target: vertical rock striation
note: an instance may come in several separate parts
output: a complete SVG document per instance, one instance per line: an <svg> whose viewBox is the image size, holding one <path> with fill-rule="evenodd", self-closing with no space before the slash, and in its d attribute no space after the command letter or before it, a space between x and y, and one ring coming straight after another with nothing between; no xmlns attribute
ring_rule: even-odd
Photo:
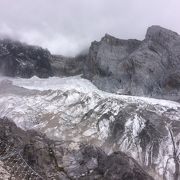
<svg viewBox="0 0 180 180"><path fill-rule="evenodd" d="M152 97L169 99L179 101L180 97L180 36L176 33L172 31L166 29L159 26L153 26L148 28L145 39L143 41L133 40L122 40L118 39L106 34L101 40L100 42L92 42L87 59L86 69L83 76L89 79L97 86L101 89L106 91L118 93L122 94L126 94L144 96L150 96Z"/></svg>

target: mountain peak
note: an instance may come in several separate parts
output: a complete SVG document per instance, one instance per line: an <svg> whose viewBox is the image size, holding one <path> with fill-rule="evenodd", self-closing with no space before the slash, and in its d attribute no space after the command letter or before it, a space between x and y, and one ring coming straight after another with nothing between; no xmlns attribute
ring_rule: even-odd
<svg viewBox="0 0 180 180"><path fill-rule="evenodd" d="M108 42L116 40L118 40L120 39L116 38L113 36L107 33L103 36L105 37L102 37L101 41L105 41Z"/></svg>
<svg viewBox="0 0 180 180"><path fill-rule="evenodd" d="M119 46L123 46L126 45L126 46L131 44L135 45L133 44L137 44L139 45L141 41L134 39L120 39L113 36L107 33L103 36L105 37L102 37L101 42L104 42L111 45L117 46L121 45Z"/></svg>
<svg viewBox="0 0 180 180"><path fill-rule="evenodd" d="M154 26L150 26L147 30L147 31L145 39L148 40L158 41L161 40L159 41L169 42L173 40L175 40L180 36L175 32L170 30L157 25L152 25Z"/></svg>

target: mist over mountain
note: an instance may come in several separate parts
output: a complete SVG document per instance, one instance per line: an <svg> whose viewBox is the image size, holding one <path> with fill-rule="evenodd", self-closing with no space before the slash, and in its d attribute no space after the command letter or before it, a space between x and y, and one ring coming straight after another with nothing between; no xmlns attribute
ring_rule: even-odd
<svg viewBox="0 0 180 180"><path fill-rule="evenodd" d="M0 40L0 70L1 74L0 85L0 116L11 119L24 130L34 130L45 134L54 141L63 141L65 146L57 148L65 148L69 153L69 142L76 144L86 144L83 149L76 150L75 145L73 152L59 156L59 151L55 160L39 155L34 157L32 150L38 148L35 144L29 150L25 149L27 142L21 143L23 153L17 154L20 158L19 167L24 161L28 170L24 171L15 170L16 173L9 173L15 168L8 163L8 157L16 158L6 146L1 147L1 169L4 177L13 175L15 179L25 174L33 179L42 178L51 179L50 176L62 179L114 179L133 178L138 180L152 178L145 173L147 172L155 179L172 179L179 176L179 155L180 112L179 95L180 81L179 77L180 63L180 37L177 33L159 26L150 26L143 41L133 39L122 40L107 34L99 41L92 42L88 52L79 55L73 58L60 55L54 55L40 47L32 46L8 39ZM137 165L139 174L135 170L124 172L123 168L132 166L129 160L125 158L127 153L127 158L133 157L141 166ZM76 172L71 168L71 159L76 157L86 162L86 168L74 160ZM116 156L120 158L117 164L112 161ZM100 153L101 159L94 157L94 153ZM3 135L1 142L9 144ZM51 140L42 140L43 146ZM48 167L46 163L48 158L52 166ZM108 156L103 153L109 153L119 152ZM177 101L157 100L162 98ZM119 168L114 172L111 166ZM58 151L53 144L53 152ZM127 163L120 167L122 161ZM6 119L1 122L6 122L12 124ZM46 169L47 173L43 170L41 164ZM108 168L109 174L104 173ZM105 166L107 160L110 165ZM10 131L9 136L14 136ZM153 97L158 99L144 98ZM144 171L140 170L142 165ZM43 154L48 153L43 150ZM126 153L122 155L120 151ZM124 173L119 174L119 170ZM17 146L14 151L17 152ZM87 151L90 147L91 151Z"/></svg>
<svg viewBox="0 0 180 180"><path fill-rule="evenodd" d="M44 50L39 47L31 46L24 44L24 45L19 42L8 40L0 40L0 51L1 55L0 64L1 74L14 77L25 77L29 78L35 75L39 77L49 77L53 75L58 76L70 76L82 74L83 77L88 79L100 89L109 92L121 94L135 95L144 96L167 99L178 101L180 100L180 49L180 37L177 33L159 26L151 26L147 31L144 41L134 40L122 40L107 34L99 41L93 41L88 51L73 58L59 55L52 55L48 50Z"/></svg>
<svg viewBox="0 0 180 180"><path fill-rule="evenodd" d="M120 0L113 0L109 1L105 0L76 0L78 1L70 0L53 0L53 2L50 0L38 0L34 3L30 0L0 0L0 37L4 36L13 39L33 45L37 45L49 49L52 54L60 54L66 56L75 56L84 49L88 48L93 40L99 40L106 32L118 38L126 39L133 38L143 40L147 29L151 25L156 24L180 33L179 18L180 20L179 8L180 4L179 0L153 0L149 1L139 0L128 0L124 1Z"/></svg>
<svg viewBox="0 0 180 180"><path fill-rule="evenodd" d="M121 1L117 0L108 1L102 0L61 0L38 0L34 1L28 0L0 0L0 7L0 180L149 180L180 180L180 47L179 0L160 0L156 1L132 0Z"/></svg>

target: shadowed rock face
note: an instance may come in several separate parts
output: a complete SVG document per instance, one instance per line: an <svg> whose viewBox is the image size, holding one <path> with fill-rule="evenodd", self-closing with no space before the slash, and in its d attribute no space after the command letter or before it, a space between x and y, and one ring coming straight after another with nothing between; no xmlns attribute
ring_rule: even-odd
<svg viewBox="0 0 180 180"><path fill-rule="evenodd" d="M84 72L84 76L89 79L98 87L103 90L111 92L117 92L121 94L127 94L145 96L150 96L154 97L174 100L179 102L180 98L180 36L176 33L158 26L153 26L148 28L145 39L141 42L136 40L121 40L113 37L109 35L105 35L100 42L92 42L87 59L87 66Z"/></svg>
<svg viewBox="0 0 180 180"><path fill-rule="evenodd" d="M71 179L90 180L95 179L100 180L104 179L121 180L153 180L138 164L134 159L121 152L117 152L112 154L108 156L100 149L94 146L88 145L77 145L76 143L76 148L72 149L70 147L70 143L61 141L54 141L47 138L46 136L35 131L24 131L19 128L11 121L6 118L0 120L0 153L1 151L0 160L0 170L2 169L1 166L3 164L3 175L7 178L11 175L14 179L18 179L23 177L26 179L48 179L66 180ZM17 169L19 166L21 169L19 172ZM9 145L12 148L8 148ZM9 160L8 157L12 157Z"/></svg>
<svg viewBox="0 0 180 180"><path fill-rule="evenodd" d="M29 78L35 75L39 77L44 78L51 76L52 76L52 72L50 63L49 62L51 55L48 51L43 49L39 47L31 46L14 41L8 40L0 40L0 74L2 75L15 77L13 76L16 76L25 78Z"/></svg>
<svg viewBox="0 0 180 180"><path fill-rule="evenodd" d="M71 76L76 75L83 74L83 69L85 64L86 56L87 55L80 55L76 57L66 57L58 55L53 55L51 60L50 61L53 72L55 76Z"/></svg>
<svg viewBox="0 0 180 180"><path fill-rule="evenodd" d="M81 74L86 78L92 81L99 89L110 92L124 94L143 96L149 96L151 97L168 99L176 101L180 101L180 36L174 32L158 26L153 26L148 28L145 39L141 41L131 39L129 40L124 40L118 39L107 34L102 38L100 42L95 41L90 45L89 53L72 58L55 55L51 55L48 51L41 48L26 45L8 40L0 40L0 73L9 76L17 76L27 78L31 77L34 75L45 78L50 76L53 74L57 76L69 76Z"/></svg>

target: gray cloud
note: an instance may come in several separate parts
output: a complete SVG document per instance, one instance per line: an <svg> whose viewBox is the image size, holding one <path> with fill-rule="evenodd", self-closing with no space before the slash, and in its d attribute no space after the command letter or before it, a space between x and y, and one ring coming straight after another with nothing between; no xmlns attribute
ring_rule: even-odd
<svg viewBox="0 0 180 180"><path fill-rule="evenodd" d="M50 50L53 53L67 55L75 55L85 48L89 46L91 41L96 40L99 40L106 32L122 39L131 38L143 39L147 28L152 25L157 24L180 33L180 22L179 24L180 15L179 10L180 4L180 0L126 0L0 0L0 36L2 37L7 36L30 44L39 45Z"/></svg>

